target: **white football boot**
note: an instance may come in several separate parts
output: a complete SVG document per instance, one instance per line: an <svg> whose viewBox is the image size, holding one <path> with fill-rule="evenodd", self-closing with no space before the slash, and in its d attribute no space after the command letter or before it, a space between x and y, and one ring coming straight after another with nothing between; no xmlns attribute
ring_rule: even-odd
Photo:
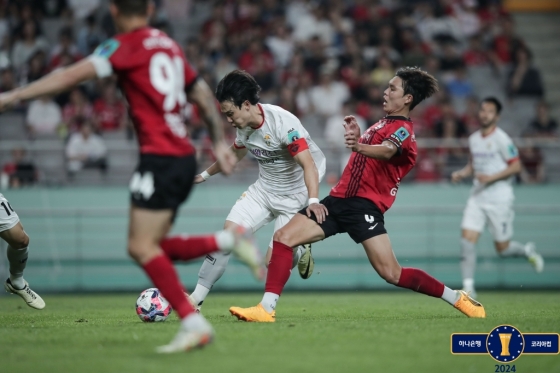
<svg viewBox="0 0 560 373"><path fill-rule="evenodd" d="M30 289L29 284L25 280L25 285L23 289L16 289L12 284L9 278L5 281L5 288L8 293L19 295L26 303L29 306L36 309L41 309L45 308L45 303L41 297L37 293Z"/></svg>

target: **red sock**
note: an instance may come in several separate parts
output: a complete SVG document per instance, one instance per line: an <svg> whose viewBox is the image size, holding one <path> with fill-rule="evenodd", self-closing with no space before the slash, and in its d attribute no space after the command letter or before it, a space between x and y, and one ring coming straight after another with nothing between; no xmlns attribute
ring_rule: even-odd
<svg viewBox="0 0 560 373"><path fill-rule="evenodd" d="M167 256L169 258L173 261L186 261L198 258L219 250L215 235L195 236L179 236L167 237L160 242L160 246Z"/></svg>
<svg viewBox="0 0 560 373"><path fill-rule="evenodd" d="M172 307L182 319L194 311L194 310L187 298L176 271L168 257L162 254L154 258L150 261L143 265L143 269L150 278L155 286L159 289L164 298L169 302Z"/></svg>
<svg viewBox="0 0 560 373"><path fill-rule="evenodd" d="M265 292L269 292L280 295L291 274L293 255L293 249L285 244L275 241L273 241L273 247L271 259L268 268L265 290Z"/></svg>
<svg viewBox="0 0 560 373"><path fill-rule="evenodd" d="M420 269L414 268L404 268L403 266L397 286L410 289L416 292L422 293L430 296L440 298L443 294L444 288L444 284Z"/></svg>

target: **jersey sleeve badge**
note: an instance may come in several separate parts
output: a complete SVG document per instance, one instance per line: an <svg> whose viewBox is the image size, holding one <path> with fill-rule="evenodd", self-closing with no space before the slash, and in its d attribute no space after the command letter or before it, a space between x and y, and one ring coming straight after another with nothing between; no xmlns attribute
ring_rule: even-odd
<svg viewBox="0 0 560 373"><path fill-rule="evenodd" d="M298 131L294 129L292 129L288 131L288 136L287 134L288 140L288 144L292 143L300 139L300 135Z"/></svg>

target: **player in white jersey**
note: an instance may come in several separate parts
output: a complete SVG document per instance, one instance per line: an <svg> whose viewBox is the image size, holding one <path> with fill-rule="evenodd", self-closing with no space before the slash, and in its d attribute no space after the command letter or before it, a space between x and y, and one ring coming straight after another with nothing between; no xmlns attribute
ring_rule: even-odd
<svg viewBox="0 0 560 373"><path fill-rule="evenodd" d="M250 228L254 232L274 220L274 232L284 226L300 210L309 204L308 214L314 213L317 217L326 215L326 210L318 200L319 184L325 173L326 163L325 157L296 116L278 106L258 103L260 88L252 76L244 71L236 70L231 72L221 80L217 87L216 94L221 110L226 116L229 123L237 129L236 138L231 148L240 161L249 151L259 162L259 178L241 196L231 210L224 225L228 229L234 229L239 226ZM199 272L199 279L196 287L190 298L194 305L200 306L214 284L224 273L230 256L213 253L207 256ZM301 277L307 279L312 275L314 266L310 244L294 250L293 267L297 266ZM195 183L203 182L220 171L219 165L215 163L195 178ZM272 242L271 240L265 260L266 265L270 261Z"/></svg>
<svg viewBox="0 0 560 373"><path fill-rule="evenodd" d="M481 129L473 133L469 138L470 161L464 168L452 174L452 182L458 182L464 178L474 175L473 187L464 212L461 226L462 230L461 250L462 254L461 268L463 280L463 287L465 291L471 292L471 296L476 297L474 285L474 275L476 264L476 253L475 246L481 233L486 225L493 236L497 253L503 258L508 257L525 256L537 272L542 272L544 264L543 259L536 251L535 245L531 242L524 244L512 240L514 212L512 207L514 199L512 184L513 176L521 171L521 166L516 147L509 136L497 126L501 109L501 104L496 98L490 97L482 100L479 111L479 118Z"/></svg>
<svg viewBox="0 0 560 373"><path fill-rule="evenodd" d="M29 238L24 230L19 218L17 214L4 196L0 193L0 237L8 243L7 253L10 274L4 285L7 292L18 295L25 301L28 306L37 309L44 309L45 303L41 297L29 287L28 283L23 279L23 272L26 266L28 255Z"/></svg>

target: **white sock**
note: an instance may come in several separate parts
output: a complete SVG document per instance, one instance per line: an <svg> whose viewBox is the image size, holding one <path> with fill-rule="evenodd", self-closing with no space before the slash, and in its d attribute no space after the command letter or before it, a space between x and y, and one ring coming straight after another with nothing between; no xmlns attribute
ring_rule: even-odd
<svg viewBox="0 0 560 373"><path fill-rule="evenodd" d="M206 332L212 328L208 321L200 314L195 312L192 312L183 319L181 321L181 325L183 329L190 331L197 331Z"/></svg>
<svg viewBox="0 0 560 373"><path fill-rule="evenodd" d="M9 263L10 281L14 288L20 290L25 287L25 282L23 278L23 273L26 266L27 261L28 257L28 248L26 247L22 249L15 249L8 245L7 252L7 256Z"/></svg>
<svg viewBox="0 0 560 373"><path fill-rule="evenodd" d="M527 250L526 249L526 245L515 241L510 241L508 247L503 251L498 253L502 257L513 257L528 256Z"/></svg>
<svg viewBox="0 0 560 373"><path fill-rule="evenodd" d="M474 289L474 279L470 278L467 278L463 279L463 290L468 291L473 291Z"/></svg>
<svg viewBox="0 0 560 373"><path fill-rule="evenodd" d="M200 284L197 284L195 289L190 295L195 301L198 306L202 305L203 302L210 291L210 289Z"/></svg>
<svg viewBox="0 0 560 373"><path fill-rule="evenodd" d="M265 310L269 313L273 312L275 310L277 302L279 298L278 294L271 293L269 292L265 292L263 298L261 302L261 304Z"/></svg>
<svg viewBox="0 0 560 373"><path fill-rule="evenodd" d="M445 286L444 291L441 298L450 304L453 305L458 301L460 297L459 292L453 290Z"/></svg>
<svg viewBox="0 0 560 373"><path fill-rule="evenodd" d="M235 237L234 233L228 230L223 230L216 233L215 237L218 247L220 250L228 252L232 250L235 244Z"/></svg>

